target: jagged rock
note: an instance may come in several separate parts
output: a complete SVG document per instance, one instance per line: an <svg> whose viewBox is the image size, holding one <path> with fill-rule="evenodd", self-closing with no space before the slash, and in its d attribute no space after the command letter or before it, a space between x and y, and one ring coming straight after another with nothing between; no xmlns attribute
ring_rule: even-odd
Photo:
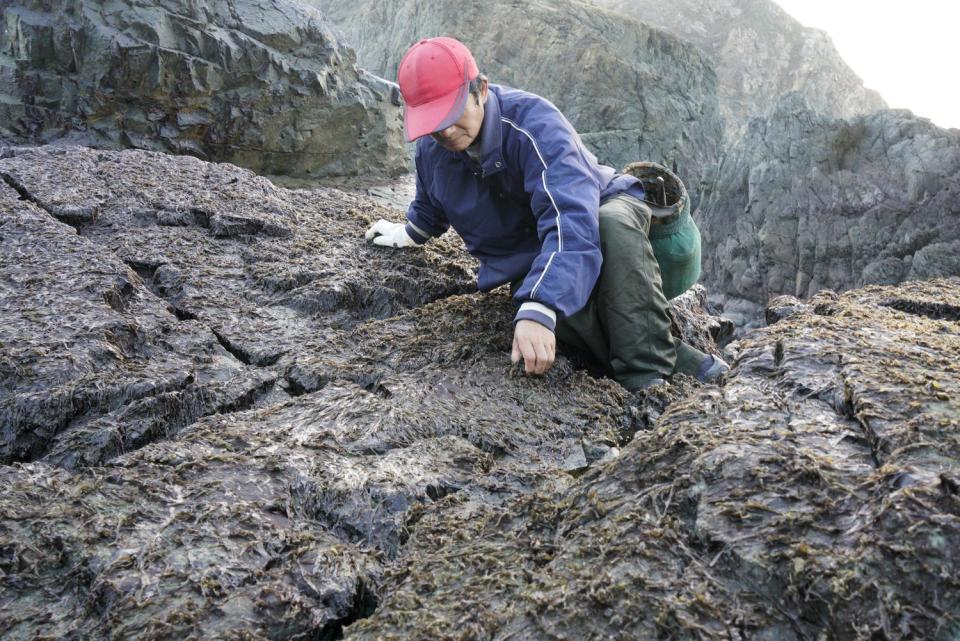
<svg viewBox="0 0 960 641"><path fill-rule="evenodd" d="M0 332L0 462L44 458L62 465L93 464L160 437L170 435L203 415L251 406L271 391L277 376L246 367L223 349L209 329L191 321L179 322L166 303L149 292L136 274L113 254L78 236L73 228L57 221L5 185L0 185L0 310L3 328Z"/></svg>
<svg viewBox="0 0 960 641"><path fill-rule="evenodd" d="M475 289L471 265L451 244L445 241L406 256L362 247L362 233L368 224L386 211L337 191L289 192L236 167L146 152L101 152L80 148L23 148L1 161L4 255L17 258L3 262L3 397L0 402L3 430L1 461L44 459L65 466L94 464L157 438L169 436L203 415L277 401L287 394L280 369L261 369L279 361L306 340L372 317L383 317L432 299Z"/></svg>
<svg viewBox="0 0 960 641"><path fill-rule="evenodd" d="M837 118L848 118L885 108L886 104L875 91L864 88L862 81L840 57L828 35L822 31L802 26L771 0L682 0L666 3L655 0L589 0L595 4L668 31L695 44L713 63L717 71L720 110L725 126L725 141L735 142L745 131L750 118L768 115L781 96L794 91L801 93L815 111Z"/></svg>
<svg viewBox="0 0 960 641"><path fill-rule="evenodd" d="M671 306L668 311L671 317L673 333L690 344L701 346L710 346L714 345L722 347L733 337L735 328L733 322L728 319L713 315L709 311L707 301L707 290L701 285L694 285L691 289L671 301Z"/></svg>
<svg viewBox="0 0 960 641"><path fill-rule="evenodd" d="M652 430L639 432L614 460L595 467L570 486L522 495L502 506L469 507L469 497L457 494L425 507L398 561L387 569L376 612L346 628L345 639L509 638L514 639L598 638L757 639L953 639L960 628L957 547L960 543L960 366L954 356L960 349L960 279L866 289L830 297L740 341L734 371L723 388L701 387L671 405Z"/></svg>
<svg viewBox="0 0 960 641"><path fill-rule="evenodd" d="M550 99L570 120L599 160L618 168L637 160L653 160L669 166L675 163L696 203L704 168L717 158L722 135L717 102L715 74L707 61L696 49L666 33L572 0L538 0L520 3L507 0L495 0L481 4L444 0L432 3L427 11L417 0L305 0L318 7L343 30L356 49L360 64L385 78L396 78L396 69L407 48L422 37L449 35L464 40L491 81L531 91Z"/></svg>
<svg viewBox="0 0 960 641"><path fill-rule="evenodd" d="M69 471L55 458L0 466L0 633L5 639L372 638L598 637L765 638L950 638L958 624L955 554L960 528L958 455L960 283L957 279L840 294L820 293L801 311L729 347L739 357L723 389L680 377L639 397L577 368L563 353L545 378L523 377L509 362L512 305L507 293L472 294L472 265L452 238L406 252L369 246L361 236L370 220L399 213L336 190L289 191L239 168L145 152L8 148L0 162L0 245L17 260L1 264L0 408L17 401L21 383L38 401L80 383L105 390L139 375L158 388L171 371L190 370L198 383L276 382L252 402L212 407L167 434L161 429L114 452L81 445L97 456ZM696 289L676 304L677 328L712 352L710 321L686 317L702 313L703 292ZM117 397L109 418L122 436L145 417L166 421ZM337 304L304 306L329 288L345 292ZM134 339L113 341L103 324L132 326ZM70 434L44 425L30 435Z"/></svg>
<svg viewBox="0 0 960 641"><path fill-rule="evenodd" d="M914 279L960 275L960 138L960 131L942 129L905 111L889 110L850 120L832 120L809 111L801 97L794 93L783 100L776 113L767 120L754 120L747 134L723 159L716 190L707 197L696 216L704 239L704 283L712 293L753 304L760 315L768 299L780 293L805 298L825 287L840 291L869 284L891 284Z"/></svg>
<svg viewBox="0 0 960 641"><path fill-rule="evenodd" d="M228 161L260 172L302 176L374 173L391 176L406 170L397 88L357 68L352 50L340 43L323 17L314 9L294 0L221 0L138 2L134 0L96 1L1 0L3 22L0 41L0 135L19 142L38 143L60 139L109 148L132 147L192 155L215 161Z"/></svg>
<svg viewBox="0 0 960 641"><path fill-rule="evenodd" d="M809 306L795 297L787 295L783 295L775 297L769 301L765 309L765 320L768 325L772 325L794 314L808 310Z"/></svg>

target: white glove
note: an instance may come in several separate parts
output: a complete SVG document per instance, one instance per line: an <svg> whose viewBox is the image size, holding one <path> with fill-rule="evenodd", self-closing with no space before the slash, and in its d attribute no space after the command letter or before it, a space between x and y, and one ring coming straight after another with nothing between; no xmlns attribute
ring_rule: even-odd
<svg viewBox="0 0 960 641"><path fill-rule="evenodd" d="M365 232L365 239L368 241L372 240L374 244L383 246L400 248L418 245L406 232L404 223L396 223L380 219Z"/></svg>

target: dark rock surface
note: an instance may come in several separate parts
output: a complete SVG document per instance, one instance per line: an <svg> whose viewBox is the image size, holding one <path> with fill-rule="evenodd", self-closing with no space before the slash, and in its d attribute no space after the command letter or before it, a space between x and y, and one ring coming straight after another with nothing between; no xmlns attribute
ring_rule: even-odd
<svg viewBox="0 0 960 641"><path fill-rule="evenodd" d="M651 638L704 639L953 639L959 630L955 548L960 544L960 365L960 281L953 279L819 296L727 349L737 360L722 388L680 377L639 397L577 368L565 354L544 378L524 378L509 362L512 305L506 293L473 294L472 265L453 238L404 252L368 246L361 234L371 220L400 213L336 190L289 191L238 168L152 153L18 148L0 153L0 241L5 259L0 265L0 409L6 453L29 441L0 466L0 635L5 639L312 639ZM705 316L700 287L675 303L676 332L713 351L730 326Z"/></svg>
<svg viewBox="0 0 960 641"><path fill-rule="evenodd" d="M862 80L844 63L826 32L802 26L771 0L677 0L667 3L656 0L589 0L594 4L663 29L694 44L703 51L717 70L720 107L725 126L725 140L735 142L745 131L750 118L768 115L781 96L794 91L801 93L815 111L837 118L848 118L885 108L886 104L877 92L864 88Z"/></svg>
<svg viewBox="0 0 960 641"><path fill-rule="evenodd" d="M31 203L20 201L16 192L3 184L0 188L0 250L4 257L0 271L0 313L4 322L0 371L0 423L3 427L0 461L46 458L65 465L92 464L175 431L202 415L251 405L272 389L276 376L247 368L222 348L208 328L192 321L180 322L166 304L148 292L137 275L115 255L102 250Z"/></svg>
<svg viewBox="0 0 960 641"><path fill-rule="evenodd" d="M955 357L960 349L960 279L864 290L814 299L812 307L740 341L733 373L722 388L703 387L674 402L650 430L639 431L616 459L595 467L571 485L518 496L504 506L476 507L461 493L426 507L404 549L404 562L387 569L377 612L347 628L347 639L779 639L953 639L960 630L960 585L955 551L960 541L960 369Z"/></svg>
<svg viewBox="0 0 960 641"><path fill-rule="evenodd" d="M722 160L715 188L695 215L703 235L705 283L712 294L727 296L725 313L738 310L744 319L759 317L768 299L781 293L804 298L824 288L840 291L869 284L893 284L908 280L960 275L960 131L942 129L905 111L888 110L849 120L835 120L813 113L797 93L787 96L772 117L753 121L747 134Z"/></svg>
<svg viewBox="0 0 960 641"><path fill-rule="evenodd" d="M60 139L108 148L131 147L192 155L214 161L226 161L269 174L316 176L372 173L391 176L406 170L407 161L403 145L397 89L357 67L352 49L338 41L326 20L315 9L295 0L222 0L138 2L133 0L0 0L3 25L0 37L0 136L23 143L40 143Z"/></svg>
<svg viewBox="0 0 960 641"><path fill-rule="evenodd" d="M462 39L471 48L480 68L493 81L540 94L558 106L580 133L586 145L604 162L618 168L637 160L652 160L671 167L674 162L696 201L704 168L718 157L722 133L718 109L715 72L696 48L661 31L572 0L516 2L508 0L474 3L443 0L431 3L428 11L417 0L305 0L318 8L341 28L357 51L360 65L388 79L394 79L400 59L411 44L426 36L448 35Z"/></svg>
<svg viewBox="0 0 960 641"><path fill-rule="evenodd" d="M147 152L97 152L84 148L9 149L0 163L4 214L2 243L8 257L23 258L3 261L4 321L3 387L10 395L0 401L4 425L2 461L31 460L46 454L62 464L92 463L193 422L199 416L228 408L242 409L266 394L271 401L290 393L281 367L307 338L320 338L369 318L382 318L434 299L475 289L471 262L450 242L438 243L410 255L374 251L358 242L369 223L388 212L362 199L334 191L299 192L280 189L245 169Z"/></svg>

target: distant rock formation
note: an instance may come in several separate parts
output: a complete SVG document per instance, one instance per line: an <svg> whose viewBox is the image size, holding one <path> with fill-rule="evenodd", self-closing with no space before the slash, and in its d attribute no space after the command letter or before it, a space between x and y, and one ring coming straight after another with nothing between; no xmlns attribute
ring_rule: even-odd
<svg viewBox="0 0 960 641"><path fill-rule="evenodd" d="M462 39L471 49L480 67L493 81L544 95L561 109L601 161L619 168L637 160L654 160L669 166L675 164L696 199L703 169L718 157L722 135L716 93L716 77L707 60L692 46L668 34L572 0L535 0L528 2L497 0L481 3L441 0L426 5L418 0L304 0L318 7L343 30L357 51L361 65L386 78L396 78L396 67L407 48L420 38L447 34Z"/></svg>
<svg viewBox="0 0 960 641"><path fill-rule="evenodd" d="M744 137L722 161L714 190L706 197L697 217L704 241L704 280L712 293L729 296L728 310L758 316L767 300L779 293L804 298L824 288L844 290L869 284L892 284L908 280L960 275L960 131L942 129L905 111L887 110L848 120L833 120L809 110L801 95L786 96L769 120L755 119Z"/></svg>
<svg viewBox="0 0 960 641"><path fill-rule="evenodd" d="M668 3L657 0L590 0L594 4L666 30L697 45L716 66L721 115L725 124L725 139L732 143L744 133L750 118L768 115L783 95L796 91L803 95L813 110L838 118L847 118L885 108L886 104L875 91L864 88L862 81L840 57L828 35L822 31L802 26L771 0L674 0Z"/></svg>
<svg viewBox="0 0 960 641"><path fill-rule="evenodd" d="M337 39L320 13L296 0L220 0L137 2L133 0L93 1L0 0L4 26L0 31L0 138L29 144L62 140L109 148L130 147L193 155L207 160L231 162L262 173L301 176L374 174L393 175L406 170L407 161L402 142L399 102L396 88L356 67L353 52Z"/></svg>
<svg viewBox="0 0 960 641"><path fill-rule="evenodd" d="M524 377L509 362L513 306L506 291L473 294L473 264L453 237L405 251L365 244L361 233L373 219L400 214L335 190L290 191L231 165L148 152L45 148L0 149L0 522L0 631L5 639L172 641L187 639L492 639L623 638L950 641L960 625L960 367L960 279L954 278L772 301L768 326L728 347L733 369L717 387L680 376L637 397L576 367L563 351L546 377ZM678 332L708 351L722 325L706 318L699 289L674 304Z"/></svg>

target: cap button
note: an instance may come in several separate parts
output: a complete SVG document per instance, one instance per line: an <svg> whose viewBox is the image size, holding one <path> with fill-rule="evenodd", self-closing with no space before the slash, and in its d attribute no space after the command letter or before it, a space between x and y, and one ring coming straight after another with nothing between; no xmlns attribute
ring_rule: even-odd
<svg viewBox="0 0 960 641"><path fill-rule="evenodd" d="M503 165L502 164L500 161L497 161L495 164L496 167L499 168Z"/></svg>

